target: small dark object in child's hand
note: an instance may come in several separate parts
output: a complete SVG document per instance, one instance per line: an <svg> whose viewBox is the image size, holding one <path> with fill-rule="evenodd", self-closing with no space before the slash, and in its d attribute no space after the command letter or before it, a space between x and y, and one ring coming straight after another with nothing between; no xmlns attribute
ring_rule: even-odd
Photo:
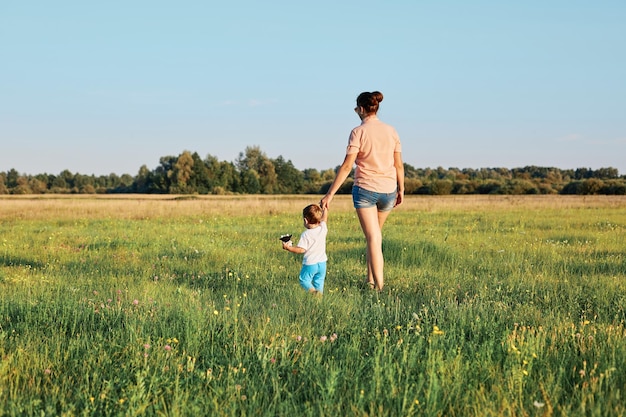
<svg viewBox="0 0 626 417"><path fill-rule="evenodd" d="M292 236L291 234L284 234L286 235L281 235L280 238L281 241L286 242L290 241Z"/></svg>

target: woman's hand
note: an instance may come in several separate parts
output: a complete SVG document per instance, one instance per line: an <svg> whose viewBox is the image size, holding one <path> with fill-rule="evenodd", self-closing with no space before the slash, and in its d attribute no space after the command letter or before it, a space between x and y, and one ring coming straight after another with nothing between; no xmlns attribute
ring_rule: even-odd
<svg viewBox="0 0 626 417"><path fill-rule="evenodd" d="M404 195L404 193L399 191L397 193L396 201L394 207L397 206L401 205L403 201Z"/></svg>
<svg viewBox="0 0 626 417"><path fill-rule="evenodd" d="M333 196L326 194L320 201L320 203L319 203L322 210L327 210L329 207L331 200L332 202Z"/></svg>

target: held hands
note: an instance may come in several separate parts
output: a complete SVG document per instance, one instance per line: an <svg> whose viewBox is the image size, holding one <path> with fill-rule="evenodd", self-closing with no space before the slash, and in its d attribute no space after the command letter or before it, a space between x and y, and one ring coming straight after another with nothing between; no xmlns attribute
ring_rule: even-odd
<svg viewBox="0 0 626 417"><path fill-rule="evenodd" d="M327 194L321 199L319 204L322 209L322 210L326 211L328 208L333 198L333 196L331 196L328 194Z"/></svg>

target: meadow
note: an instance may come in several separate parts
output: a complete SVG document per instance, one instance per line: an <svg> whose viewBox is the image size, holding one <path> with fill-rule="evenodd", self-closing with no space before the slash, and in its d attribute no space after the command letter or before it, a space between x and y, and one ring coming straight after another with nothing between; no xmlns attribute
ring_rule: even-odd
<svg viewBox="0 0 626 417"><path fill-rule="evenodd" d="M348 196L336 197L330 210L328 246L329 262L324 297L313 297L300 289L297 279L302 257L282 251L278 237L285 232L298 236L302 229L301 210L320 196L80 196L34 197L0 196L0 416L626 416L626 198L622 196L481 196L411 197L392 213L384 229L385 289L379 294L362 285L365 274L364 241Z"/></svg>

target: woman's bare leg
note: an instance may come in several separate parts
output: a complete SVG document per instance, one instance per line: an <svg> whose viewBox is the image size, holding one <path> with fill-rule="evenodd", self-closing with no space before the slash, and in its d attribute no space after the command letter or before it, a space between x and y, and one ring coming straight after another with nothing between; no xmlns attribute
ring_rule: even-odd
<svg viewBox="0 0 626 417"><path fill-rule="evenodd" d="M362 229L366 239L367 251L366 249L367 271L367 275L368 283L380 292L384 288L384 260L382 250L382 228L390 212L391 211L379 212L376 207L356 209Z"/></svg>

